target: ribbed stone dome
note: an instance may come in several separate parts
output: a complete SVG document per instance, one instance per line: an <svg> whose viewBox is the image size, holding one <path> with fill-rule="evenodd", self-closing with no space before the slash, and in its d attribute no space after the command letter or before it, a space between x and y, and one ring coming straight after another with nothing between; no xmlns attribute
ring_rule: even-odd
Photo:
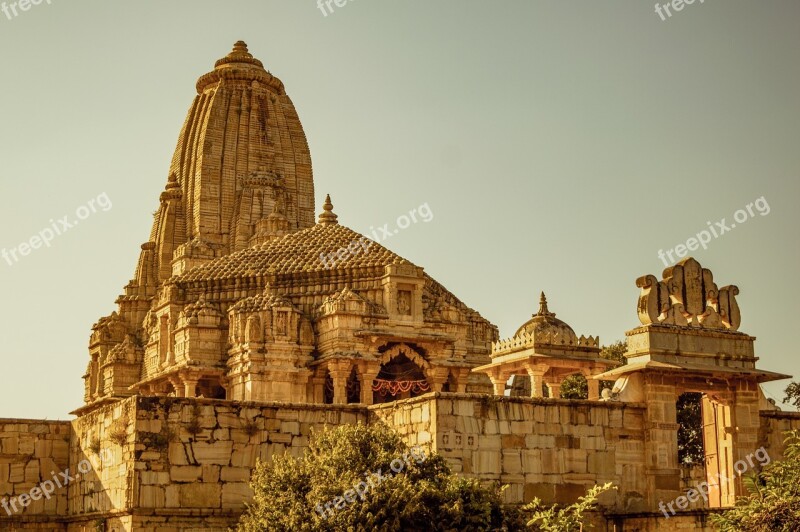
<svg viewBox="0 0 800 532"><path fill-rule="evenodd" d="M536 336L548 335L553 338L556 334L560 338L564 339L566 343L578 344L578 339L573 329L567 324L561 320L557 319L555 313L549 312L545 294L542 292L540 298L540 307L537 313L517 330L514 336L518 336L523 332Z"/></svg>

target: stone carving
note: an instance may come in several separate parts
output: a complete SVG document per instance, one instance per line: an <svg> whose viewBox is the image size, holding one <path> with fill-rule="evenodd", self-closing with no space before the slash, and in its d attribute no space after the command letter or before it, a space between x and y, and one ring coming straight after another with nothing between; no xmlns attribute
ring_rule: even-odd
<svg viewBox="0 0 800 532"><path fill-rule="evenodd" d="M254 343L262 341L262 336L261 323L258 315L252 315L247 318L246 332L245 335L245 341L248 343Z"/></svg>
<svg viewBox="0 0 800 532"><path fill-rule="evenodd" d="M647 275L639 278L636 282L641 291L638 303L638 315L642 325L659 324L738 331L741 321L740 311L734 296L739 294L739 289L732 285L718 289L711 271L702 267L695 259L690 257L663 271L663 280L659 281L654 275Z"/></svg>
<svg viewBox="0 0 800 532"><path fill-rule="evenodd" d="M283 336L287 336L288 332L287 326L288 312L284 311L278 311L276 315L276 324L275 326L276 334Z"/></svg>
<svg viewBox="0 0 800 532"><path fill-rule="evenodd" d="M411 291L400 290L398 293L398 297L397 310L400 315L411 315Z"/></svg>

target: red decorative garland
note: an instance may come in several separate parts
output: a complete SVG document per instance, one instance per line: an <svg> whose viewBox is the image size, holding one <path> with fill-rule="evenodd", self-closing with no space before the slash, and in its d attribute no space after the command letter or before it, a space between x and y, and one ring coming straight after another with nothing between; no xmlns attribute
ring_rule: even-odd
<svg viewBox="0 0 800 532"><path fill-rule="evenodd" d="M411 391L413 393L418 393L430 391L430 386L425 380L405 381L393 381L381 379L375 379L372 385L372 390L379 393L382 396L390 395L394 396Z"/></svg>

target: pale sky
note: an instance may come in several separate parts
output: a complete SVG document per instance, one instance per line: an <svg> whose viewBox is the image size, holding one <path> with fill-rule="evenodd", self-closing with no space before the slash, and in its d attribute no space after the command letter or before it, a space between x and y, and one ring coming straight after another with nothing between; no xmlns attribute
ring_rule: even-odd
<svg viewBox="0 0 800 532"><path fill-rule="evenodd" d="M0 249L14 248L57 221L105 194L111 204L11 265L0 257L0 357L0 417L68 419L68 412L81 406L91 324L116 309L114 300L134 273L140 244L146 241L180 128L195 92L195 82L240 39L284 83L303 123L313 159L318 213L326 193L330 193L340 222L364 234L425 203L434 219L412 225L382 244L417 264L509 336L537 310L539 291L546 291L551 309L581 334L599 335L603 343L613 342L638 325L636 277L664 270L657 251L671 249L723 217L730 226L735 212L763 197L770 214L755 214L691 255L712 271L719 286L738 285L743 331L755 336L759 368L800 376L800 354L793 345L795 303L800 299L798 238L800 155L800 1L699 0L662 21L650 1L352 0L324 16L314 0L170 1L46 0L11 19L0 11ZM766 386L779 401L785 381Z"/></svg>

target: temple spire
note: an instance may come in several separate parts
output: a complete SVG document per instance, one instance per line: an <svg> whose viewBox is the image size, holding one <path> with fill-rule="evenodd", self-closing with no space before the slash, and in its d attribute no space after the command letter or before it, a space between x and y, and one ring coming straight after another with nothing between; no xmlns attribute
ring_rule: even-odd
<svg viewBox="0 0 800 532"><path fill-rule="evenodd" d="M320 213L318 223L324 225L331 225L338 224L338 217L333 211L333 205L331 200L329 193L326 197L323 207L323 213Z"/></svg>
<svg viewBox="0 0 800 532"><path fill-rule="evenodd" d="M554 313L549 312L547 300L545 293L542 291L540 295L540 300L539 304L540 304L538 313L533 316L555 316Z"/></svg>

